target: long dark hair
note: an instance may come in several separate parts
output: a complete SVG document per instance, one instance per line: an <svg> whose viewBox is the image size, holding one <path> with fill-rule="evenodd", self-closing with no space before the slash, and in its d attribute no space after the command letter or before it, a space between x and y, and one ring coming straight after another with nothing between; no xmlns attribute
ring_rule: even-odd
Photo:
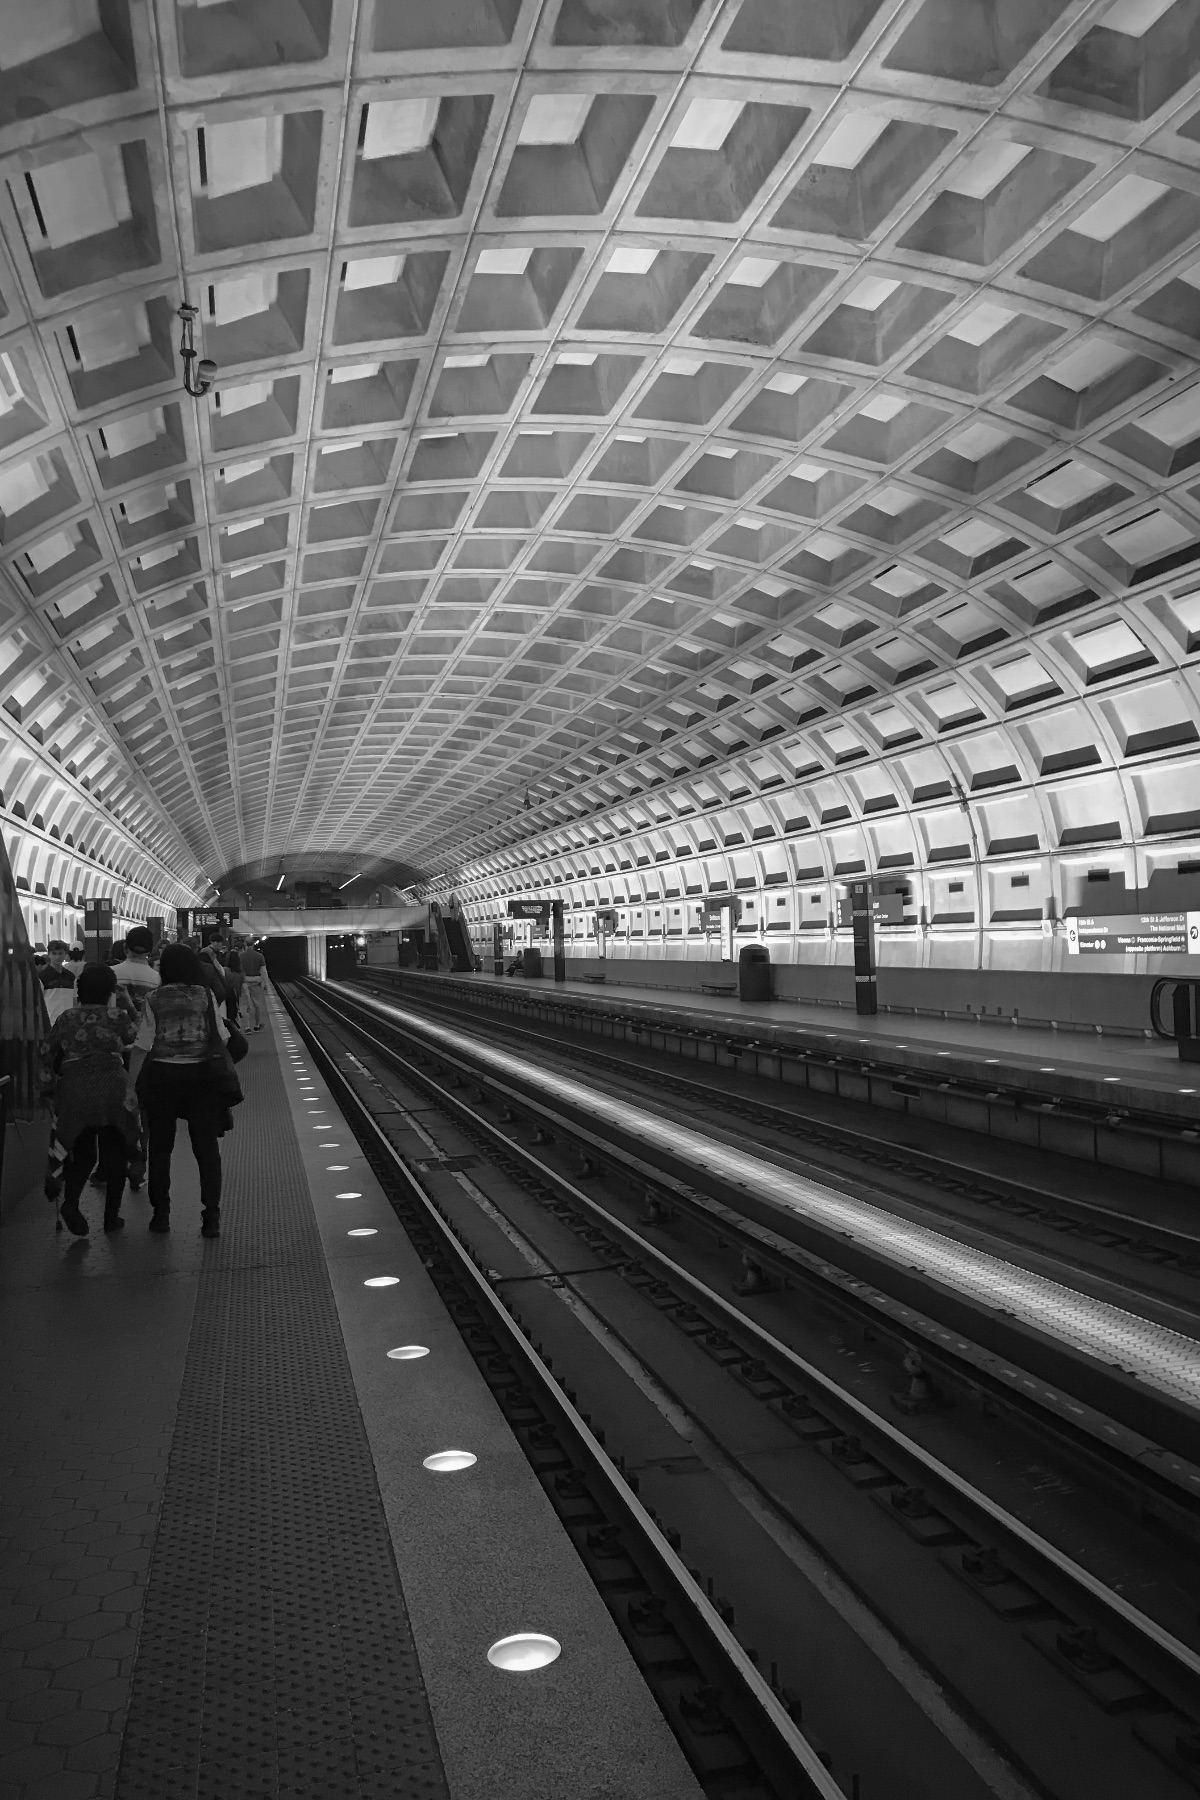
<svg viewBox="0 0 1200 1800"><path fill-rule="evenodd" d="M159 971L162 984L199 985L205 985L200 959L192 949L184 945L172 944L165 947L160 958Z"/></svg>

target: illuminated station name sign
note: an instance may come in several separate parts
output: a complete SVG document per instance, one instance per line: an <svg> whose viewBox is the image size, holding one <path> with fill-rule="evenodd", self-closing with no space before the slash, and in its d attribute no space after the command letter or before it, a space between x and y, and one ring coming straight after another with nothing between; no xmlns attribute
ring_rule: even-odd
<svg viewBox="0 0 1200 1800"><path fill-rule="evenodd" d="M197 909L178 908L177 913L177 931L183 936L206 929L223 929L239 917L239 908Z"/></svg>
<svg viewBox="0 0 1200 1800"><path fill-rule="evenodd" d="M552 902L548 900L509 900L508 905L508 914L510 918L537 922L543 924L548 924L552 914Z"/></svg>
<svg viewBox="0 0 1200 1800"><path fill-rule="evenodd" d="M1068 954L1081 956L1172 955L1200 955L1200 911L1174 913L1128 914L1091 917L1071 917L1066 921Z"/></svg>

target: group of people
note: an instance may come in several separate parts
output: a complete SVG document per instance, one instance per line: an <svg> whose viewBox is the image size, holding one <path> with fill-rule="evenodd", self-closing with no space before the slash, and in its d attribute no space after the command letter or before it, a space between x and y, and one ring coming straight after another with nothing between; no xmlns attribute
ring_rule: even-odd
<svg viewBox="0 0 1200 1800"><path fill-rule="evenodd" d="M264 1029L265 961L257 948L166 944L159 952L148 929L137 927L114 949L109 963L85 963L61 941L51 942L39 974L51 1030L41 1046L42 1091L55 1116L47 1194L58 1201L60 1222L76 1236L88 1236L89 1226L80 1204L88 1180L104 1191L104 1231L112 1233L125 1227L121 1207L125 1191L148 1185L151 1232L169 1232L171 1158L179 1121L185 1121L200 1178L203 1237L219 1237L222 1170L219 1139L233 1126L231 1107L242 1098L233 1065L246 1051L245 1033Z"/></svg>

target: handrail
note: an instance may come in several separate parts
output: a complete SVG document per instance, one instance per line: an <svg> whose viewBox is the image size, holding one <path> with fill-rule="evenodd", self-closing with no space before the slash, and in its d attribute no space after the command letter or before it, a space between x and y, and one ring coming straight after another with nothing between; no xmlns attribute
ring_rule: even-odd
<svg viewBox="0 0 1200 1800"><path fill-rule="evenodd" d="M1161 1007L1162 991L1169 986L1178 987L1183 986L1192 990L1195 997L1194 1003L1200 1013L1200 979L1188 976L1169 976L1158 978L1152 987L1150 999L1150 1019L1152 1028L1156 1035L1170 1041L1178 1042L1180 1035L1174 1028L1168 1029L1162 1024ZM1185 1036L1193 1035L1189 1031Z"/></svg>
<svg viewBox="0 0 1200 1800"><path fill-rule="evenodd" d="M1151 1026L1156 1036L1174 1041L1175 1037L1174 1031L1169 1031L1162 1025L1160 1006L1162 992L1169 984L1173 978L1165 977L1155 981L1151 991L1149 1007Z"/></svg>

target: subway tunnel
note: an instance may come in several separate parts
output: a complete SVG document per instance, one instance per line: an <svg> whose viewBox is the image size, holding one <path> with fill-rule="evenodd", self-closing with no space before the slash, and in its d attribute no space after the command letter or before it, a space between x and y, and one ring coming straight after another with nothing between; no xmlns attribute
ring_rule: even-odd
<svg viewBox="0 0 1200 1800"><path fill-rule="evenodd" d="M3 1201L17 1456L32 1486L6 1501L14 1568L25 1568L56 1484L45 1394L78 1384L78 1499L121 1435L113 1393L131 1382L142 1536L112 1552L137 1564L101 1704L60 1700L47 1633L112 1570L15 1582L10 1641L22 1672L0 1758L0 1793L36 1800L200 1794L587 1793L675 1797L1194 1794L1200 1765L1200 1592L1168 1575L1147 1518L1194 1557L1200 946L1200 3L1167 0L12 0L0 5L0 1065L7 1077ZM42 1197L52 1120L38 1086L49 945L82 945L85 967L142 926L156 944L265 945L261 1018L226 1154L228 1225L220 1245L146 1244L147 1194L128 1192L124 1239L67 1240ZM234 1561L194 1566L178 1524L187 1481L236 1466L250 1416L295 1502L304 1580L244 1525L253 1482L208 1493ZM496 1596L465 1549L452 1585L472 1648L447 1636L431 1566L461 1517L423 1499L436 1482L494 1516L507 1570ZM409 1710L368 1770L379 1693L353 1718L299 1651L306 1605L362 1678L383 1665ZM394 1384L358 1272L386 1243L437 1380ZM749 1507L758 1464L731 1475L717 1397L737 1379L738 1433L821 1470ZM578 1269L528 1196L554 1189L600 1287L632 1268L628 1316L581 1288L568 1336L554 1294ZM565 1618L554 1662L497 1691L485 1652L536 1618ZM333 1598L354 1573L333 1521L350 1520L388 1599L354 1647ZM262 1634L220 1641L246 1692L284 1665L279 1703L236 1704L203 1641L232 1617ZM418 1474L461 1402L487 1473ZM649 1275L704 1323L657 1364ZM682 1700L643 1651L665 1618L689 1658ZM288 1396L285 1352L319 1318L303 1380L326 1398L308 1414ZM999 1680L954 1660L958 1583ZM1066 1566L1072 1484L1085 1494L1096 1568ZM915 1627L917 1542L940 1557L929 1641ZM157 1738L151 1663L168 1654L171 1747ZM850 1543L822 1481L834 1471L864 1510ZM811 1288L813 1340L788 1337L785 1297ZM488 1760L474 1724L518 1691ZM329 1725L326 1763L294 1723L310 1709ZM615 1543L631 1551L626 1599L603 1576ZM779 1616L801 1576L810 1643ZM225 1398L188 1424L214 1357ZM194 1212L199 1188L180 1134L178 1189ZM1071 1694L1056 1719L1027 1662ZM271 1578L238 1601L235 1558ZM559 1475L596 1505L577 1529ZM1026 1406L1049 1447L1020 1458ZM182 1565L203 1603L191 1614L170 1583ZM268 1629L273 1581L297 1611ZM688 1358L714 1334L708 1387ZM806 1506L829 1523L801 1555Z"/></svg>

